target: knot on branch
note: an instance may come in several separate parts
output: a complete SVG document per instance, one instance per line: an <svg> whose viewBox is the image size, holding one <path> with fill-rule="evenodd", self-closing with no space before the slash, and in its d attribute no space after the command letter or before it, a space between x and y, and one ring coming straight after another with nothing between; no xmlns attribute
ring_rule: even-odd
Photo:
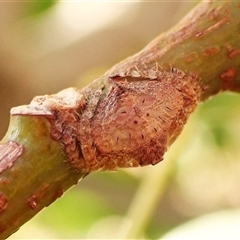
<svg viewBox="0 0 240 240"><path fill-rule="evenodd" d="M144 76L133 74L109 76L105 75L102 82L99 79L91 85L80 91L72 88L64 90L59 93L54 95L37 97L27 106L20 111L25 114L32 115L45 115L50 121L52 125L51 135L56 140L61 140L68 160L77 170L84 172L90 172L94 170L113 170L119 167L127 167L142 166L150 164L155 164L162 160L168 146L174 141L181 131L189 115L195 108L200 96L200 88L197 83L197 76L173 69L173 71L158 71L153 74L153 70L150 70L150 77L144 71ZM16 109L11 112L16 112Z"/></svg>
<svg viewBox="0 0 240 240"><path fill-rule="evenodd" d="M84 94L87 98L87 102L86 107L81 114L78 126L79 131L78 138L81 148L84 161L74 160L73 163L80 169L86 169L86 171L91 171L100 169L107 170L113 170L119 167L127 167L142 166L150 164L155 164L162 160L168 146L174 141L181 131L189 115L195 108L200 97L200 88L197 83L197 76L190 74L186 74L175 69L173 72L159 71L154 77L151 70L151 79L144 73L144 76L133 74L122 75L108 76L103 85L99 85L97 89L91 90L91 88L85 89Z"/></svg>

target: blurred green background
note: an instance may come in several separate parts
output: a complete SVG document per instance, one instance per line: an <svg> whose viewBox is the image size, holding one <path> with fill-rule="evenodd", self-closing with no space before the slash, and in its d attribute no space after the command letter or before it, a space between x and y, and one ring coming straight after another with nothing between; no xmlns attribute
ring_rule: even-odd
<svg viewBox="0 0 240 240"><path fill-rule="evenodd" d="M240 191L239 187L240 173L239 125L240 113L238 109L240 98L239 94L221 93L199 106L189 120L183 132L167 153L164 161L156 166L91 174L70 190L62 197L22 227L11 239L100 239L135 238L154 239L174 236L178 239L185 233L192 240L191 230L203 237L204 230L209 235L211 231L203 226L205 222L214 234L220 234L217 239L223 238L223 227L227 230L229 226L240 226ZM76 1L31 1L27 2L0 2L0 110L1 124L0 135L3 136L8 126L10 107L29 103L34 96L54 93L66 87L74 86L81 88L103 73L115 63L137 52L160 33L167 30L181 19L197 2L177 1L146 2ZM239 227L231 227L231 233L235 236L240 235ZM188 222L193 223L181 228L181 225ZM202 221L195 220L205 216Z"/></svg>

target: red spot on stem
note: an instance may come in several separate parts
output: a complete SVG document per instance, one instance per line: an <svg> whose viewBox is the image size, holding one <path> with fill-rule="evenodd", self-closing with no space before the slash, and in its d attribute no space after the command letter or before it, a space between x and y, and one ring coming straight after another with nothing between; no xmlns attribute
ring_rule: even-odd
<svg viewBox="0 0 240 240"><path fill-rule="evenodd" d="M63 189L58 189L56 195L56 199L61 197L62 196L64 192Z"/></svg>
<svg viewBox="0 0 240 240"><path fill-rule="evenodd" d="M34 210L37 206L37 197L35 194L33 195L27 199L27 203L30 208Z"/></svg>
<svg viewBox="0 0 240 240"><path fill-rule="evenodd" d="M233 84L233 82L237 74L237 71L235 67L229 67L227 70L220 74L221 84L222 82L222 88L223 90L227 89L231 89L231 88Z"/></svg>
<svg viewBox="0 0 240 240"><path fill-rule="evenodd" d="M228 57L232 59L233 58L237 57L240 53L240 50L234 49L236 50L234 50L228 54Z"/></svg>
<svg viewBox="0 0 240 240"><path fill-rule="evenodd" d="M196 38L198 38L202 36L203 35L203 31L198 31L195 35Z"/></svg>
<svg viewBox="0 0 240 240"><path fill-rule="evenodd" d="M22 155L24 148L23 146L13 141L10 141L4 144L0 144L0 150L1 154L0 159L0 173L1 173L8 168L10 168L12 167L14 162Z"/></svg>
<svg viewBox="0 0 240 240"><path fill-rule="evenodd" d="M64 192L62 188L59 188L56 193L57 194L54 194L52 201L53 203L55 201L62 196Z"/></svg>
<svg viewBox="0 0 240 240"><path fill-rule="evenodd" d="M240 50L239 49L235 49L229 44L226 45L227 54L228 58L232 59L233 58L237 57L240 53Z"/></svg>
<svg viewBox="0 0 240 240"><path fill-rule="evenodd" d="M220 48L216 46L212 46L214 47L210 47L206 49L203 51L203 55L204 57L208 57L212 56L216 54L220 51Z"/></svg>
<svg viewBox="0 0 240 240"><path fill-rule="evenodd" d="M194 52L192 53L191 53L185 57L185 61L186 63L190 63L194 61L196 58L196 53Z"/></svg>
<svg viewBox="0 0 240 240"><path fill-rule="evenodd" d="M0 181L1 184L3 185L7 185L9 182L7 178L3 177L2 177Z"/></svg>
<svg viewBox="0 0 240 240"><path fill-rule="evenodd" d="M7 208L7 204L8 204L6 196L4 194L0 193L0 213L1 213Z"/></svg>

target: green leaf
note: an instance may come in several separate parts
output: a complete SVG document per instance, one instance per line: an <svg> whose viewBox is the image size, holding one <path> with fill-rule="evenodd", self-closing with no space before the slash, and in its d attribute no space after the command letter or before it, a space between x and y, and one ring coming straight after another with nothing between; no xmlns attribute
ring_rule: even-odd
<svg viewBox="0 0 240 240"><path fill-rule="evenodd" d="M32 1L28 3L26 9L26 13L25 11L26 16L35 16L41 14L45 12L54 6L58 1L56 0L42 1L36 0L32 0Z"/></svg>

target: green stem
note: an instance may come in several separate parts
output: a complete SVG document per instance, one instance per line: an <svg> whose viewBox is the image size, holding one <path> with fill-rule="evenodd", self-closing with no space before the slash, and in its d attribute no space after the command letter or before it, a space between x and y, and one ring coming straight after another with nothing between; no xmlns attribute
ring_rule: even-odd
<svg viewBox="0 0 240 240"><path fill-rule="evenodd" d="M128 72L155 67L156 63L160 65L162 69L170 70L175 68L187 72L192 72L198 77L197 80L201 86L201 99L203 100L221 91L229 90L240 92L240 5L238 1L208 1L199 4L178 24L172 29L156 38L139 53L120 63L110 70L111 75L121 74L123 72Z"/></svg>
<svg viewBox="0 0 240 240"><path fill-rule="evenodd" d="M104 75L82 90L67 89L55 95L38 97L33 100L30 105L13 109L11 123L8 131L0 146L0 226L1 238L7 237L44 207L50 204L66 190L91 171L99 170L111 170L121 167L131 167L155 164L162 160L164 154L180 133L189 116L194 110L200 101L204 100L220 91L230 90L240 92L240 3L233 1L209 1L200 4L182 21L174 28L158 37L139 53L116 65Z"/></svg>
<svg viewBox="0 0 240 240"><path fill-rule="evenodd" d="M77 183L79 179L84 175L80 172L76 172L67 162L61 146L60 142L55 141L50 137L51 125L45 117L39 116L12 116L10 126L8 132L2 141L0 147L5 148L11 143L16 143L22 150L15 159L14 163L8 162L4 167L1 172L0 179L0 238L4 239L13 233L24 223L45 207L49 205L62 195L68 188ZM1 155L1 167L3 168L3 163L9 155L4 158ZM18 149L14 145L13 149Z"/></svg>

